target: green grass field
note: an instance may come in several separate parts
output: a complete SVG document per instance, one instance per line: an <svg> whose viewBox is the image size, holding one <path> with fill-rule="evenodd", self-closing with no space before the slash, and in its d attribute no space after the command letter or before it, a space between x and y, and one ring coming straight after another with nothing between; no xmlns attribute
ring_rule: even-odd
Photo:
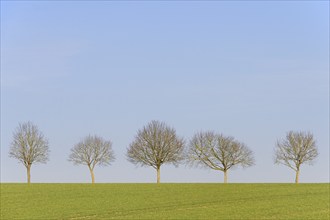
<svg viewBox="0 0 330 220"><path fill-rule="evenodd" d="M33 184L29 186L25 184L1 184L1 219L329 219L329 190L330 184L226 184L145 184L97 184L93 186L89 184Z"/></svg>

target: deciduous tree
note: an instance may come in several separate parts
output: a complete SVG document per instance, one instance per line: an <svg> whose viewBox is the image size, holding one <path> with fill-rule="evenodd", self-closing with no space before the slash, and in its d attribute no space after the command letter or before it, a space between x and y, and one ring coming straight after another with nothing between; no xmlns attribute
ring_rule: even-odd
<svg viewBox="0 0 330 220"><path fill-rule="evenodd" d="M184 140L176 135L175 129L168 126L165 123L157 121L151 121L148 125L139 130L138 131L134 141L132 142L127 150L127 156L129 161L136 165L146 166L150 166L157 170L157 183L160 183L160 169L161 165L168 163L176 166L184 159L183 155L184 145Z"/></svg>
<svg viewBox="0 0 330 220"><path fill-rule="evenodd" d="M254 165L254 160L252 151L244 144L236 140L232 137L228 137L221 134L217 134L211 131L207 132L202 132L196 133L190 141L187 156L188 162L192 165L196 165L221 171L224 173L224 183L227 183L227 174L228 170L236 166L240 165L243 167L248 167Z"/></svg>
<svg viewBox="0 0 330 220"><path fill-rule="evenodd" d="M74 146L71 150L71 154L69 156L69 161L73 162L76 165L82 164L88 166L91 176L93 185L95 182L94 169L96 165L110 165L110 163L114 161L115 157L112 149L112 145L111 141L106 141L102 138L97 136L93 136L89 135L81 141Z"/></svg>
<svg viewBox="0 0 330 220"><path fill-rule="evenodd" d="M13 135L13 140L10 147L9 156L18 160L26 167L27 171L27 183L31 183L31 168L32 164L39 163L45 163L48 161L49 151L48 141L44 136L39 130L38 127L31 122L24 123L20 123Z"/></svg>
<svg viewBox="0 0 330 220"><path fill-rule="evenodd" d="M292 169L296 172L295 183L299 183L300 168L303 163L312 164L317 156L318 156L318 152L317 148L316 143L313 137L313 134L309 132L297 132L291 131L287 133L286 138L278 140L275 147L275 164L282 164Z"/></svg>

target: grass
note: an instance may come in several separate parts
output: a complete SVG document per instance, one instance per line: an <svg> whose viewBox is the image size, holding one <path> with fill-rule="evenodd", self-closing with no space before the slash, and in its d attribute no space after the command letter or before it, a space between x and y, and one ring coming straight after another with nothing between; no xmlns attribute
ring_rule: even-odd
<svg viewBox="0 0 330 220"><path fill-rule="evenodd" d="M329 194L330 184L324 184L226 184L133 184L89 184L33 184L29 186L25 184L1 184L1 219L300 219L329 219L330 212L329 207L330 199Z"/></svg>

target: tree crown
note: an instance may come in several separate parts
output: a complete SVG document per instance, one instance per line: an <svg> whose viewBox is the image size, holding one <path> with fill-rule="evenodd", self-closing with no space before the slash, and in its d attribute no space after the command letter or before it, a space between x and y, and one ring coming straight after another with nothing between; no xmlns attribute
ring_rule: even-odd
<svg viewBox="0 0 330 220"><path fill-rule="evenodd" d="M182 154L184 149L184 140L176 135L176 131L172 128L165 125L165 123L157 121L151 121L148 125L139 130L138 131L134 141L132 142L127 150L127 156L128 160L134 164L138 164L142 166L151 166L157 169L164 163L171 163L177 166L184 158Z"/></svg>
<svg viewBox="0 0 330 220"><path fill-rule="evenodd" d="M78 143L71 149L71 153L69 156L69 161L73 162L76 165L80 164L87 165L93 169L97 164L100 165L109 165L115 158L114 153L112 149L112 145L111 141L107 141L103 140L103 138L96 136L92 136L90 135L86 137L83 140Z"/></svg>
<svg viewBox="0 0 330 220"><path fill-rule="evenodd" d="M214 133L212 130L207 132L202 132L196 133L190 141L188 150L187 154L187 158L188 162L192 165L196 165L213 169L217 170L226 171L231 168L237 165L241 165L242 167L246 167L254 165L254 160L252 151L243 143L237 141L232 137Z"/></svg>
<svg viewBox="0 0 330 220"><path fill-rule="evenodd" d="M20 123L13 135L13 140L11 144L9 155L10 157L18 159L21 162L27 167L32 165L34 163L46 163L48 160L49 151L48 140L44 136L39 130L38 127L31 122L24 123Z"/></svg>
<svg viewBox="0 0 330 220"><path fill-rule="evenodd" d="M312 133L308 132L300 132L288 131L286 137L287 138L277 140L275 148L275 155L274 162L277 164L282 164L291 168L296 171L300 169L301 164L305 163L312 164L317 156L318 156L318 152L315 140Z"/></svg>

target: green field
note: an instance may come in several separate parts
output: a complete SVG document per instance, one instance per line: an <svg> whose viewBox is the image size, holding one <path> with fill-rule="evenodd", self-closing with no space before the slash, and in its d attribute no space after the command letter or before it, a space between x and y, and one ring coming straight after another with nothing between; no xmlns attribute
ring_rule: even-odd
<svg viewBox="0 0 330 220"><path fill-rule="evenodd" d="M226 184L109 184L54 184L33 184L29 186L25 184L1 184L1 219L329 219L329 184Z"/></svg>

